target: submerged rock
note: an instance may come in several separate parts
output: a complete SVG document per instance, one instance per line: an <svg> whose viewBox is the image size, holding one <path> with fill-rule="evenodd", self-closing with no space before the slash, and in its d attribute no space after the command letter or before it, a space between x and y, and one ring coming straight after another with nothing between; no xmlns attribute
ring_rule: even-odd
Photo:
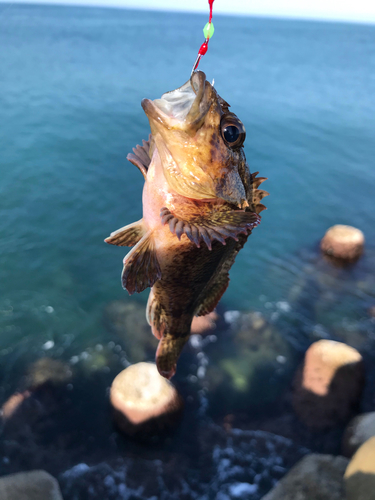
<svg viewBox="0 0 375 500"><path fill-rule="evenodd" d="M375 412L370 412L358 416L353 419L349 424L345 432L343 439L343 447L342 445L344 455L350 457L356 452L359 447L369 439L375 436Z"/></svg>
<svg viewBox="0 0 375 500"><path fill-rule="evenodd" d="M72 372L70 367L66 364L59 360L57 360L47 357L45 357L38 360L30 366L26 381L27 387L34 389L47 383L53 385L57 385L69 383L72 377Z"/></svg>
<svg viewBox="0 0 375 500"><path fill-rule="evenodd" d="M345 261L355 261L360 257L363 251L365 240L363 233L358 229L351 226L343 225L335 225L327 231L321 242L321 248L324 253L330 257L331 257Z"/></svg>
<svg viewBox="0 0 375 500"><path fill-rule="evenodd" d="M31 396L30 391L26 391L22 392L18 392L12 395L3 405L0 412L1 418L5 421L9 420L19 409L24 401Z"/></svg>
<svg viewBox="0 0 375 500"><path fill-rule="evenodd" d="M219 317L216 311L212 311L212 312L204 316L194 316L191 327L191 334L193 335L195 334L204 335L209 333L216 329L216 323Z"/></svg>
<svg viewBox="0 0 375 500"><path fill-rule="evenodd" d="M305 457L292 468L287 474L262 500L343 500L344 496L344 485L343 476L348 463L347 459L339 456L312 454Z"/></svg>
<svg viewBox="0 0 375 500"><path fill-rule="evenodd" d="M362 357L355 349L339 342L328 340L321 340L312 344L306 353L304 363L297 373L294 383L293 406L300 419L308 426L312 428L323 428L332 426L351 417L358 406L364 383L364 371Z"/></svg>
<svg viewBox="0 0 375 500"><path fill-rule="evenodd" d="M220 408L226 413L238 410L243 411L262 407L273 402L279 397L282 388L286 383L294 366L294 354L290 346L281 333L258 312L252 312L245 314L233 311L225 315L227 320L230 316L230 331L221 336L212 355L208 354L210 361L208 365L205 380L211 407Z"/></svg>
<svg viewBox="0 0 375 500"><path fill-rule="evenodd" d="M150 434L156 431L160 431L172 425L180 414L183 406L183 402L174 385L159 374L155 364L142 362L130 366L124 370L114 379L110 393L110 399L114 412L114 419L119 429L128 434Z"/></svg>
<svg viewBox="0 0 375 500"><path fill-rule="evenodd" d="M4 476L0 478L0 500L63 500L57 480L48 473L42 470L34 470L36 471L24 472Z"/></svg>
<svg viewBox="0 0 375 500"><path fill-rule="evenodd" d="M345 473L345 483L347 496L347 500L375 500L375 436L364 443L357 451L350 462Z"/></svg>
<svg viewBox="0 0 375 500"><path fill-rule="evenodd" d="M110 330L121 339L124 344L127 357L132 363L154 359L156 350L158 343L157 339L152 335L150 326L148 324L145 315L145 306L133 301L113 301L105 308L105 321Z"/></svg>

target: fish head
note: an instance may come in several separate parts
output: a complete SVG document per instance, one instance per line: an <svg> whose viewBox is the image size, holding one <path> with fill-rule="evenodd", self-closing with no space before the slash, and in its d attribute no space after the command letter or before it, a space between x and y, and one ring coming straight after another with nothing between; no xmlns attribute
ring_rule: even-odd
<svg viewBox="0 0 375 500"><path fill-rule="evenodd" d="M149 120L154 143L160 157L164 174L170 188L181 195L196 200L221 200L241 208L247 207L245 188L240 174L246 162L242 146L246 135L244 126L234 113L229 112L229 105L218 94L213 86L206 79L206 74L197 70L182 87L164 94L157 100L143 99L142 106Z"/></svg>

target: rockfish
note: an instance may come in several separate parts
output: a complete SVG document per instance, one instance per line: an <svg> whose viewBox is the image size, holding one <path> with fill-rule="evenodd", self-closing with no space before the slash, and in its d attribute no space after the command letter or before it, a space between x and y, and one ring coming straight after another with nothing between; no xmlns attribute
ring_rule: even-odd
<svg viewBox="0 0 375 500"><path fill-rule="evenodd" d="M142 106L149 120L151 131L149 139L136 147L126 158L140 169L145 179L143 194L143 218L114 232L104 241L114 245L134 247L125 257L122 278L123 287L131 294L151 288L146 313L152 332L159 340L156 356L156 363L160 374L169 379L174 375L178 358L189 337L193 317L207 314L213 311L229 284L229 270L252 230L260 221L259 213L266 208L260 202L268 193L257 188L266 179L250 173L244 154L243 145L246 135L244 126L234 113L229 111L229 104L220 97L203 72L197 70L182 87L164 94L157 100L142 99Z"/></svg>

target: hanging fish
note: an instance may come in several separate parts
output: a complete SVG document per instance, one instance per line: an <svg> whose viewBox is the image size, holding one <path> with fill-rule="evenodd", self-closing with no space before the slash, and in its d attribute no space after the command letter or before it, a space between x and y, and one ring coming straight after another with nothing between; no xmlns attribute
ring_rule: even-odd
<svg viewBox="0 0 375 500"><path fill-rule="evenodd" d="M229 270L252 230L260 221L259 213L265 208L261 201L268 193L258 188L265 178L250 174L243 150L245 127L235 114L229 111L229 104L220 97L203 72L195 71L187 83L155 100L143 99L142 106L150 122L151 132L149 139L136 147L126 158L140 169L145 179L143 194L143 218L114 232L104 241L114 245L134 247L125 257L122 278L123 287L131 294L152 287L148 301L146 315L153 333L159 340L156 356L156 364L161 375L169 379L174 375L178 358L189 337L193 317L205 315L213 311L229 284Z"/></svg>

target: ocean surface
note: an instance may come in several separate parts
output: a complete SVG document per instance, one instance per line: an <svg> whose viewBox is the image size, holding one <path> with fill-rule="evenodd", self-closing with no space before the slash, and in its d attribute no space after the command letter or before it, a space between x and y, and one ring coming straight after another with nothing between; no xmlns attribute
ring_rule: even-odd
<svg viewBox="0 0 375 500"><path fill-rule="evenodd" d="M206 16L200 15L110 9L0 4L0 389L1 403L16 390L28 364L46 355L74 365L115 342L119 361L113 373L134 360L119 340L114 342L103 318L110 303L117 301L143 308L148 292L130 297L121 287L122 260L126 249L106 245L103 241L112 231L141 218L142 174L126 160L126 155L149 134L149 126L139 102L145 97L155 99L187 81L200 44ZM278 330L297 357L316 338L334 338L374 353L374 323L367 312L375 303L375 26L252 18L214 16L215 34L200 67L245 125L247 133L245 150L250 169L269 179L263 186L271 194L263 201L269 210L262 212L262 224L254 230L231 271L231 283L219 307L229 323L240 313L256 311ZM327 229L334 224L350 224L364 231L367 252L357 264L345 270L334 268L321 259L317 245ZM182 383L195 383L197 366L187 364L175 378ZM218 364L226 345L212 355ZM212 415L218 415L213 404Z"/></svg>

